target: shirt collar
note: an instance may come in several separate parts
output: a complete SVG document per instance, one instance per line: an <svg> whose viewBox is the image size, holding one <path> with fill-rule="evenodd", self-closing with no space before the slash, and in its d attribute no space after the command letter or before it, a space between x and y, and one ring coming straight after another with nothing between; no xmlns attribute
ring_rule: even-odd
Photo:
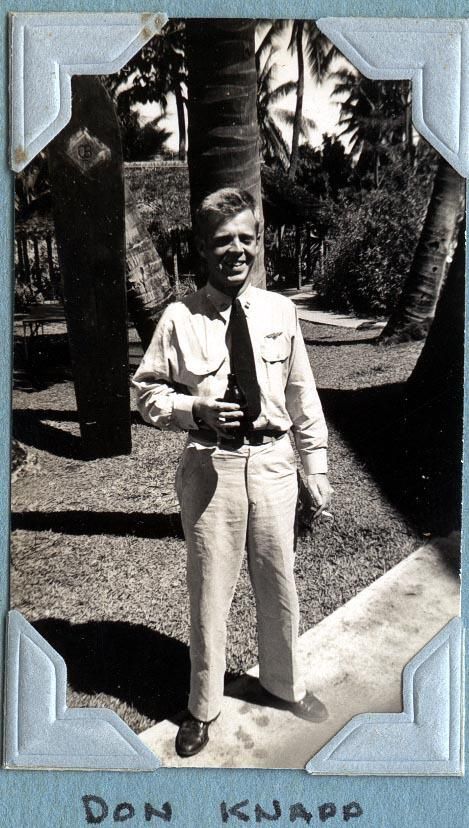
<svg viewBox="0 0 469 828"><path fill-rule="evenodd" d="M229 319L232 301L232 297L228 296L209 283L207 283L205 287L206 296L225 322ZM238 297L241 304L246 314L248 314L250 306L252 302L252 286L250 283L245 290Z"/></svg>

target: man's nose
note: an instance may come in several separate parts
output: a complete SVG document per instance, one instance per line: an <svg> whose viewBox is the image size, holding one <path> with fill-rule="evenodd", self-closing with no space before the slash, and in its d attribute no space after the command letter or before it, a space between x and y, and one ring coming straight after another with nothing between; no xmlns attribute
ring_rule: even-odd
<svg viewBox="0 0 469 828"><path fill-rule="evenodd" d="M237 252L242 252L243 248L240 239L236 236L232 238L230 246L230 250Z"/></svg>

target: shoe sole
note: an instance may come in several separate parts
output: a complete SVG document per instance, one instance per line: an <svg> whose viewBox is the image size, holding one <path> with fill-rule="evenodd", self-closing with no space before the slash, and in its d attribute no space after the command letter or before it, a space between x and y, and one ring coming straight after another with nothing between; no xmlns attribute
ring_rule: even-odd
<svg viewBox="0 0 469 828"><path fill-rule="evenodd" d="M329 717L327 710L316 714L305 714L298 712L294 710L289 710L296 718L312 723L320 723L326 721Z"/></svg>

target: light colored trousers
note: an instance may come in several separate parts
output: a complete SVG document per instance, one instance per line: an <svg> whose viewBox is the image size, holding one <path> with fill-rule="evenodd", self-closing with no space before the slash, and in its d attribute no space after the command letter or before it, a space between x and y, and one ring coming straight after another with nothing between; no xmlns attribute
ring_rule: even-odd
<svg viewBox="0 0 469 828"><path fill-rule="evenodd" d="M299 613L293 572L294 558L294 522L297 497L297 476L295 459L289 438L285 436L261 446L243 446L235 451L188 441L179 465L176 482L187 549L187 579L190 602L190 636L191 682L188 710L198 719L210 722L220 711L223 694L225 665L226 623L246 546L249 570L256 600L260 683L272 693L288 701L299 701L305 694L305 686L298 669L296 655Z"/></svg>

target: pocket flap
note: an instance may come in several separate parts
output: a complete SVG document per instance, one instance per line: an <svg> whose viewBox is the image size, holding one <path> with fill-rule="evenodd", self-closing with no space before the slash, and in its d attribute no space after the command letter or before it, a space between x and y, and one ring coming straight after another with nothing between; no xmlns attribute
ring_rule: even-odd
<svg viewBox="0 0 469 828"><path fill-rule="evenodd" d="M265 336L261 346L261 355L264 360L268 362L274 362L283 361L289 358L291 346L290 339L286 334L282 333L277 336Z"/></svg>
<svg viewBox="0 0 469 828"><path fill-rule="evenodd" d="M191 354L184 357L184 365L183 370L195 376L204 376L216 372L224 362L226 357L225 354L215 356L217 357L207 358Z"/></svg>
<svg viewBox="0 0 469 828"><path fill-rule="evenodd" d="M225 361L227 354L226 350L224 325L220 325L220 330L210 331L210 338L200 320L184 319L184 324L179 326L177 333L178 344L181 356L179 360L181 381L185 382L184 377L203 377L217 371Z"/></svg>

